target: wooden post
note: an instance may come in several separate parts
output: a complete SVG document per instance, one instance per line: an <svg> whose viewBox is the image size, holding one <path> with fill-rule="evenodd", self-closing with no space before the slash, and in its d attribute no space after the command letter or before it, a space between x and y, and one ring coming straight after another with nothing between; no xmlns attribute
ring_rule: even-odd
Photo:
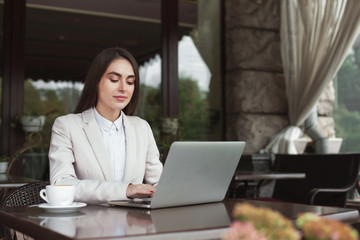
<svg viewBox="0 0 360 240"><path fill-rule="evenodd" d="M25 26L26 0L5 0L4 7L4 31L3 54L3 67L2 98L2 120L1 149L3 154L10 154L20 147L23 143L24 136L20 126L13 125L17 123L17 119L22 113L23 108L24 90L25 62Z"/></svg>
<svg viewBox="0 0 360 240"><path fill-rule="evenodd" d="M178 14L179 4L178 0L161 0L161 12L162 34L162 113L163 117L177 117L178 113Z"/></svg>

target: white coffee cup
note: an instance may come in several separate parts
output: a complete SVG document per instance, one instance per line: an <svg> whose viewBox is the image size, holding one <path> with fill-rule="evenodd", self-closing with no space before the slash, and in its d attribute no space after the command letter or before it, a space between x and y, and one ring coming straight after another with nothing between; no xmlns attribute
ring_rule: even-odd
<svg viewBox="0 0 360 240"><path fill-rule="evenodd" d="M68 206L72 204L74 200L76 187L75 186L67 185L48 185L47 184L46 189L42 189L40 192L40 197L46 201L49 205L56 206Z"/></svg>

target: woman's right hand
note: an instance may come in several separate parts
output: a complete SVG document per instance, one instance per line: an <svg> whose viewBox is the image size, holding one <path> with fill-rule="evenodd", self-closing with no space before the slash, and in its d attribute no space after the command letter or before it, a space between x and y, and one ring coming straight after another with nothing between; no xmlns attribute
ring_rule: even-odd
<svg viewBox="0 0 360 240"><path fill-rule="evenodd" d="M129 184L126 191L126 196L131 199L134 198L141 198L152 197L156 189L156 187L148 184Z"/></svg>

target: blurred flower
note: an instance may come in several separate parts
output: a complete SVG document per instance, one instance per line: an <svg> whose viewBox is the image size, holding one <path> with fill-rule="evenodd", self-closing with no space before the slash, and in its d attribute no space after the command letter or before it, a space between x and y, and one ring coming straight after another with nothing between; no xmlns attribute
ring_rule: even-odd
<svg viewBox="0 0 360 240"><path fill-rule="evenodd" d="M223 240L267 240L266 237L265 237L258 232L252 223L248 222L244 223L245 222L235 221L231 224L229 232L228 230L223 237Z"/></svg>
<svg viewBox="0 0 360 240"><path fill-rule="evenodd" d="M264 207L255 207L247 203L241 203L243 204L238 204L234 207L233 214L234 217L242 222L249 222L253 224L256 229L261 235L267 237L264 239L273 240L300 240L300 233L294 228L293 223L278 212Z"/></svg>
<svg viewBox="0 0 360 240"><path fill-rule="evenodd" d="M350 226L346 224L334 219L322 218L312 213L305 213L297 217L296 224L302 231L305 239L318 240L358 240L358 235L357 231Z"/></svg>

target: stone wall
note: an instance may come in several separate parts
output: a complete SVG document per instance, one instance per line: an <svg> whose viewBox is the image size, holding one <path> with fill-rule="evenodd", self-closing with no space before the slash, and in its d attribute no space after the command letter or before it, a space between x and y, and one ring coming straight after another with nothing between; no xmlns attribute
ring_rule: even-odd
<svg viewBox="0 0 360 240"><path fill-rule="evenodd" d="M247 142L245 154L257 153L267 144L270 138L289 124L285 86L280 51L280 0L225 0L225 36L226 74L225 78L226 110L226 124L227 128L226 135L227 140L243 140ZM334 97L333 88L331 84L319 101L318 108L320 129L329 137L335 137L334 122L331 116Z"/></svg>

